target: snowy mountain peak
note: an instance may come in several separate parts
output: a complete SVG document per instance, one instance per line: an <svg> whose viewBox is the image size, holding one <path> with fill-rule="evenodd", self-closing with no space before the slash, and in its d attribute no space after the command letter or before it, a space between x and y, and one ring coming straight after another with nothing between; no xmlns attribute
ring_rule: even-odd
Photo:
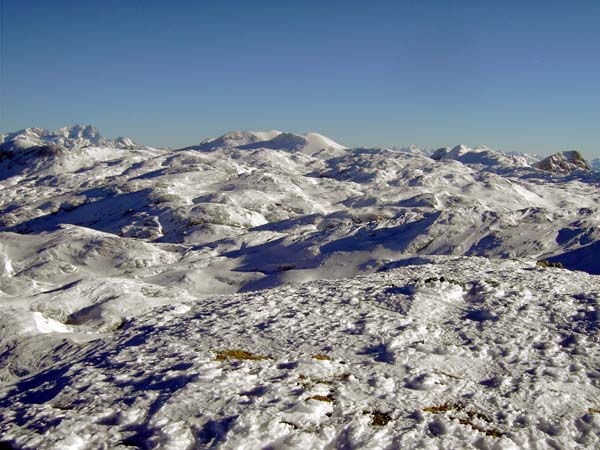
<svg viewBox="0 0 600 450"><path fill-rule="evenodd" d="M85 139L96 142L103 139L99 131L95 126L89 125L84 126L78 125L73 125L75 126L61 128L56 134L62 132L63 136L70 138L68 139L80 140Z"/></svg>
<svg viewBox="0 0 600 450"><path fill-rule="evenodd" d="M342 150L346 148L346 147L321 134L314 132L304 133L303 137L307 140L308 144L303 150L304 153L313 153L320 150Z"/></svg>
<svg viewBox="0 0 600 450"><path fill-rule="evenodd" d="M16 175L28 173L47 174L53 174L76 169L93 164L99 159L107 157L117 149L133 149L141 147L128 138L122 137L113 140L104 138L96 127L90 125L84 126L77 125L61 128L55 131L51 131L38 128L28 128L12 133L0 135L0 180Z"/></svg>
<svg viewBox="0 0 600 450"><path fill-rule="evenodd" d="M104 138L96 127L89 125L84 126L79 125L67 126L55 131L52 131L39 128L28 128L12 133L4 134L0 135L0 150L12 152L33 147L39 147L53 145L66 149L80 149L88 147L129 148L138 146L131 139L120 137L114 140Z"/></svg>
<svg viewBox="0 0 600 450"><path fill-rule="evenodd" d="M463 154L472 150L471 148L463 144L459 144L451 149L450 152L450 153L457 154Z"/></svg>
<svg viewBox="0 0 600 450"><path fill-rule="evenodd" d="M407 153L416 155L429 156L431 153L431 151L423 149L416 145L412 144L407 146L391 147L391 150L398 151L403 153Z"/></svg>
<svg viewBox="0 0 600 450"><path fill-rule="evenodd" d="M291 133L282 133L271 139L270 139L236 147L243 150L263 148L276 150L281 149L292 151L301 149L307 146L308 142L304 137Z"/></svg>
<svg viewBox="0 0 600 450"><path fill-rule="evenodd" d="M480 166L516 166L520 167L529 165L529 161L527 157L497 151L481 145L471 148L465 145L461 144L450 149L446 148L441 148L436 150L431 154L431 158L435 160L453 160L458 161L464 164Z"/></svg>
<svg viewBox="0 0 600 450"><path fill-rule="evenodd" d="M534 164L533 166L542 170L559 174L569 174L577 170L583 170L587 171L591 170L591 166L583 157L579 151L574 150L572 151L567 151L556 153Z"/></svg>
<svg viewBox="0 0 600 450"><path fill-rule="evenodd" d="M262 148L266 149L292 151L298 151L308 154L313 154L322 150L341 150L346 148L327 137L318 133L310 132L301 135L287 132L282 132L274 130L260 132L252 131L235 131L229 132L218 138L205 140L198 145L185 148L187 150L213 151L218 149L233 148L244 150L258 149Z"/></svg>
<svg viewBox="0 0 600 450"><path fill-rule="evenodd" d="M247 145L273 139L282 133L276 130L270 130L268 131L230 131L219 137L206 139L195 146L186 147L185 150L192 150L211 151L223 148L236 148Z"/></svg>
<svg viewBox="0 0 600 450"><path fill-rule="evenodd" d="M266 131L231 131L214 140L209 140L206 142L219 142L236 147L240 145L244 145L249 143L263 141L272 139L283 133L277 130L268 130Z"/></svg>

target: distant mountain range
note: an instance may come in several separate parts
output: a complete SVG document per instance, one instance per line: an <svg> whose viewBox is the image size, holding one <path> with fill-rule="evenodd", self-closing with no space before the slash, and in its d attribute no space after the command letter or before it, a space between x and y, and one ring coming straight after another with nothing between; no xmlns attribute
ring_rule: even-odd
<svg viewBox="0 0 600 450"><path fill-rule="evenodd" d="M600 170L600 158L594 159L588 163L578 151L560 152L547 158L524 153L497 151L484 146L470 148L462 144L454 147L441 148L434 150L423 149L413 145L406 147L391 147L390 150L426 156L436 160L454 160L469 164L525 166L533 165L543 170L564 172L568 173L573 170ZM180 149L185 150L213 151L218 149L233 148L243 150L262 149L282 150L312 154L321 151L327 151L329 156L348 148L321 134L312 132L300 134L270 130L268 131L231 131L217 138L206 139L198 144ZM55 151L62 149L80 149L92 147L103 148L139 148L144 147L127 138L123 137L112 139L104 138L96 127L90 125L84 126L76 125L53 131L36 128L28 128L12 133L0 134L0 151L6 154L11 152L45 146L53 147ZM577 161L573 167L569 165L574 157ZM544 160L545 164L534 164Z"/></svg>
<svg viewBox="0 0 600 450"><path fill-rule="evenodd" d="M88 147L130 148L138 146L133 141L127 138L120 137L116 139L107 139L103 138L97 128L91 125L85 126L76 125L69 127L64 127L55 131L51 131L38 128L27 128L16 132L4 134L0 134L0 149L6 150L13 149L25 149L37 146L48 145L55 145L69 149L78 149Z"/></svg>

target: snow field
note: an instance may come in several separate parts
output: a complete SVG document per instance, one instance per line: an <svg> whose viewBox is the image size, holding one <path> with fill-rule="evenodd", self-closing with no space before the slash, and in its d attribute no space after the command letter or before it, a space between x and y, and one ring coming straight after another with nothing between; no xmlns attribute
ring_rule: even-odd
<svg viewBox="0 0 600 450"><path fill-rule="evenodd" d="M368 276L334 281L317 281L240 295L220 296L157 308L130 321L110 339L81 344L63 343L67 357L40 373L3 388L1 406L10 405L0 427L4 437L24 448L83 448L139 446L169 448L403 448L593 448L599 445L600 419L598 412L598 321L595 315L600 297L600 285L594 276L557 269L544 269L522 261L437 257L433 263L407 267Z"/></svg>
<svg viewBox="0 0 600 450"><path fill-rule="evenodd" d="M26 449L157 448L287 449L304 448L460 449L585 449L599 447L598 343L600 287L596 275L535 265L537 261L600 274L596 255L600 236L598 178L575 153L555 155L547 166L561 171L539 171L536 157L462 146L430 152L419 149L348 149L317 133L233 132L180 151L142 147L125 138L103 139L95 128L75 126L53 132L32 128L0 137L0 445Z"/></svg>

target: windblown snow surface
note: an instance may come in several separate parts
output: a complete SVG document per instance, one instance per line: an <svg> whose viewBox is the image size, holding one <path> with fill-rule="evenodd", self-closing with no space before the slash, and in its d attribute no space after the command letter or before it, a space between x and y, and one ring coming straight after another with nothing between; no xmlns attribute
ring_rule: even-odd
<svg viewBox="0 0 600 450"><path fill-rule="evenodd" d="M53 132L32 128L0 137L0 440L2 448L29 449L165 448L276 449L310 448L427 449L583 449L600 447L600 329L599 196L600 175L580 165L555 171L538 169L535 157L461 146L429 152L413 147L401 149L349 149L317 133L235 132L178 151L142 147L125 138L106 140L92 127L72 127Z"/></svg>

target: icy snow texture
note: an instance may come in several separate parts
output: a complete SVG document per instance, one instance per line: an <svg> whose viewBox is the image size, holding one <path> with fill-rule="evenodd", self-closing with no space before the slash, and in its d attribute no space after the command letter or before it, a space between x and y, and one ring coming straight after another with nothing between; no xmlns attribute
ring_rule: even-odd
<svg viewBox="0 0 600 450"><path fill-rule="evenodd" d="M32 128L1 137L0 151L0 437L18 448L188 448L322 448L592 448L598 445L598 282L596 276L534 265L540 258L562 263L568 268L598 273L600 175L594 172L550 173L531 166L533 157L462 146L430 152L413 147L402 149L348 149L316 133L236 132L177 151L140 147L127 140L106 140L92 127L74 127L52 132ZM238 349L271 359L232 361L219 352Z"/></svg>
<svg viewBox="0 0 600 450"><path fill-rule="evenodd" d="M427 257L421 264L354 279L315 282L242 295L212 297L183 304L178 301L131 320L111 337L83 344L65 343L53 352L61 358L47 369L0 390L0 405L5 411L0 427L4 438L23 448L58 449L77 439L82 448L124 448L131 444L148 448L215 448L238 449L273 448L540 448L596 448L600 445L598 316L600 281L587 274L542 268L520 261L494 261L478 258Z"/></svg>

